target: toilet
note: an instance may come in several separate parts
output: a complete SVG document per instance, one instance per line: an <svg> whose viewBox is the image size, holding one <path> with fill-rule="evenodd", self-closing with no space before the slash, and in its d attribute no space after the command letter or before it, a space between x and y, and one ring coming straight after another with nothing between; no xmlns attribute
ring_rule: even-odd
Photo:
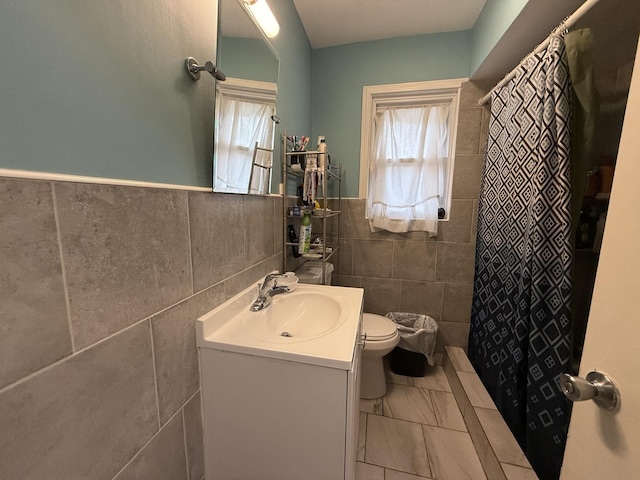
<svg viewBox="0 0 640 480"><path fill-rule="evenodd" d="M322 284L322 261L307 261L294 272L298 278L300 283L311 284ZM325 285L331 285L332 273L335 267L330 263L326 263L325 268Z"/></svg>
<svg viewBox="0 0 640 480"><path fill-rule="evenodd" d="M362 330L366 336L362 353L362 365L360 397L364 399L373 399L381 397L385 395L387 390L383 364L383 358L386 354L390 353L399 342L400 338L398 333L396 324L391 320L383 316L369 313L363 313Z"/></svg>

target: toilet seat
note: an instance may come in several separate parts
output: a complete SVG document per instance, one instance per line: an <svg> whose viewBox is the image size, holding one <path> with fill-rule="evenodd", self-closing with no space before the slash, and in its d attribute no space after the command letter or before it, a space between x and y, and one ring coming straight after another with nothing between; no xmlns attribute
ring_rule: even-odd
<svg viewBox="0 0 640 480"><path fill-rule="evenodd" d="M391 320L378 314L363 313L363 330L366 335L366 341L382 341L390 339L397 335L397 325Z"/></svg>

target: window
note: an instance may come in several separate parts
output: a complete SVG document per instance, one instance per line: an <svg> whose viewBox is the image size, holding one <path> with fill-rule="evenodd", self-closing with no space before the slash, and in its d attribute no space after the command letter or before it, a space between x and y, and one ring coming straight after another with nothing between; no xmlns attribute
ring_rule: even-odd
<svg viewBox="0 0 640 480"><path fill-rule="evenodd" d="M434 237L437 233L438 211L448 216L452 178L459 91L462 80L423 82L377 86L366 86L363 90L363 130L361 150L360 197L367 199L367 215L372 231L385 230L396 232L425 231Z"/></svg>
<svg viewBox="0 0 640 480"><path fill-rule="evenodd" d="M258 193L268 191L273 155L274 124L272 120L276 107L276 84L238 79L228 77L225 82L217 84L216 106L217 118L216 139L216 155L214 184L219 191L238 193ZM254 161L258 165L266 168L253 168Z"/></svg>

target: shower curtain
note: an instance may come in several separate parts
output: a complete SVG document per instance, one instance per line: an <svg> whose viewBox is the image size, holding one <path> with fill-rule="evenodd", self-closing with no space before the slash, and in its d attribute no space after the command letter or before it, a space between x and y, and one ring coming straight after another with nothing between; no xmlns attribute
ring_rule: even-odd
<svg viewBox="0 0 640 480"><path fill-rule="evenodd" d="M484 384L541 480L558 479L568 424L569 406L559 387L559 375L569 367L570 343L569 339L572 253L570 238L571 227L569 146L570 142L570 83L562 38L554 36L545 51L533 55L520 65L515 78L492 94L489 140L480 193L473 302L469 342L469 357Z"/></svg>

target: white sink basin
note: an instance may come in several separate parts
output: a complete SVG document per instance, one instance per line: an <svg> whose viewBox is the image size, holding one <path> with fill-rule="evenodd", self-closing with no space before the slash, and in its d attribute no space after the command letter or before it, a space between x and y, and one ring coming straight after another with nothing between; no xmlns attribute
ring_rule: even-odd
<svg viewBox="0 0 640 480"><path fill-rule="evenodd" d="M262 312L249 312L241 318L242 326L248 334L259 340L274 343L290 343L310 340L326 334L340 326L346 320L343 311L343 306L339 300L333 297L327 292L305 292L296 290L295 292L274 297L273 303Z"/></svg>
<svg viewBox="0 0 640 480"><path fill-rule="evenodd" d="M261 311L253 312L248 309L257 296L257 286L252 286L197 320L198 344L199 348L210 348L326 366L350 369L361 320L363 289L353 288L300 284L294 292L276 295L270 305Z"/></svg>

